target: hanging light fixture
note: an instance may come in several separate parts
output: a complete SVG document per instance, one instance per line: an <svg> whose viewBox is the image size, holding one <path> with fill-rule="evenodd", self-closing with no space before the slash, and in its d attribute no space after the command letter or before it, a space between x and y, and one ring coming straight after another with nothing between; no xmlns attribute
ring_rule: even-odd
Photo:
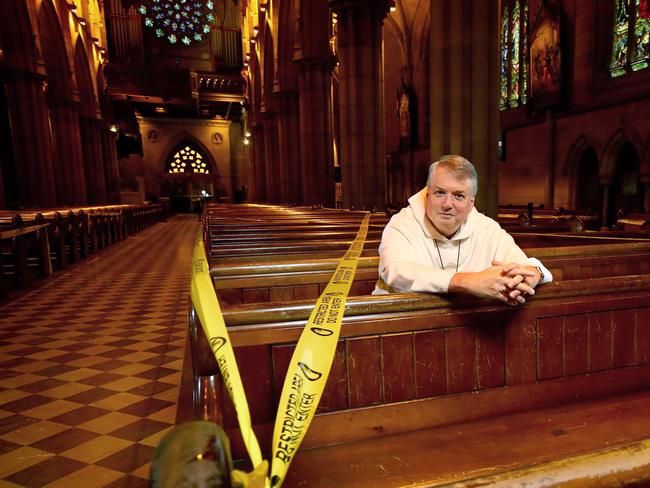
<svg viewBox="0 0 650 488"><path fill-rule="evenodd" d="M170 44L180 43L184 45L200 42L207 38L212 29L215 20L214 9L214 2L210 0L206 1L198 0L149 0L139 6L139 11L144 17L144 23L146 27L153 29L157 38L166 38Z"/></svg>

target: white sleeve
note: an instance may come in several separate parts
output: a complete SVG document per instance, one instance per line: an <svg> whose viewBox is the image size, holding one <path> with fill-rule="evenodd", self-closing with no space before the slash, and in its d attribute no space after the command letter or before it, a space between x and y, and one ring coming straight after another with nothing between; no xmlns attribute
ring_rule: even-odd
<svg viewBox="0 0 650 488"><path fill-rule="evenodd" d="M553 281L553 276L551 272L543 265L539 259L533 257L529 257L528 260L529 264L540 268L542 272L542 277L540 280L539 284L549 283Z"/></svg>
<svg viewBox="0 0 650 488"><path fill-rule="evenodd" d="M417 247L405 233L389 225L384 230L379 250L380 257L379 268L379 276L392 290L399 291L427 292L432 293L448 293L449 284L456 271L450 270L443 270L427 263L428 259L423 259L422 250Z"/></svg>

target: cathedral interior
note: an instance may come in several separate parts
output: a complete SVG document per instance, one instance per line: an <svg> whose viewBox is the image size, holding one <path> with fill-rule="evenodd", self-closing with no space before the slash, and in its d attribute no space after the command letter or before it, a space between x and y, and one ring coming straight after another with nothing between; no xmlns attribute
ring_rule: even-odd
<svg viewBox="0 0 650 488"><path fill-rule="evenodd" d="M0 209L40 208L167 200L180 209L207 195L220 202L260 202L383 210L388 205L401 205L422 186L428 165L444 154L462 154L477 166L481 182L477 204L489 214L499 205L526 205L585 210L604 217L603 226L613 225L618 212L648 211L650 171L648 121L648 24L646 2L541 1L455 2L411 0L383 1L248 1L178 2L7 0L2 5L3 24L0 37L1 126Z"/></svg>
<svg viewBox="0 0 650 488"><path fill-rule="evenodd" d="M623 225L641 223L646 241L650 222L650 1L640 0L0 0L0 232L10 228L12 215L122 206L161 208L167 217L155 225L144 216L128 232L112 228L108 210L104 233L80 256L48 248L59 271L0 302L0 486L99 486L111 488L149 486L151 459L160 440L175 424L191 419L192 392L185 387L193 366L187 330L193 240L202 225L195 214L208 206L234 222L253 209L284 208L309 215L328 209L391 214L425 186L429 165L445 154L459 154L475 164L479 179L476 208L492 217L510 212L557 216L574 213L594 232L623 232ZM529 342L523 325L516 338L542 358L546 338L563 345L560 371L533 364L514 374L504 365L503 381L558 380L544 395L559 399L562 384L582 400L607 387L630 396L601 405L593 416L618 418L622 438L650 443L650 424L640 416L650 405L648 387L650 356L647 297L650 248L627 256L624 268L587 260L593 290L611 291L619 281L606 281L611 268L637 277L620 277L626 301L560 302L565 295L585 293L578 285L557 283L547 286L554 303L530 318L538 343ZM394 336L368 328L379 345L378 353L360 339L345 346L345 382L355 375L350 358L401 361L387 356L388 344L408 348ZM243 335L244 376L260 363L272 377L294 335L277 338L271 358L256 355L261 345ZM557 446L589 414L577 407L563 411L565 424L554 425L545 461L590 451ZM304 455L287 486L336 486L309 477L310 454ZM346 397L345 408L376 406L399 401L382 385L377 400ZM322 424L318 433L333 444L348 442L345 423ZM509 419L503 428L514 439L521 426L543 424L546 413ZM552 315L573 307L589 334L578 337L568 318ZM439 455L427 450L403 486L424 480L414 477ZM307 297L307 287L284 288L276 295L289 302ZM252 407L254 423L267 422L273 407L262 402ZM643 479L650 484L650 445L635 445L631 452L647 457ZM567 350L589 343L579 373L569 371L578 361ZM362 463L366 445L331 458L337 467L346 455ZM606 346L593 341L606 313L610 335ZM463 395L483 381L477 371L476 385L454 391L450 375L444 393ZM466 340L449 334L441 357ZM358 486L399 486L366 481L371 469L359 473ZM458 409L453 397L443 409L451 424ZM494 338L499 353L507 348L512 334ZM610 439L594 428L588 444ZM423 409L408 411L435 426ZM516 452L517 467L526 466L526 453ZM274 290L250 292L271 301ZM452 449L437 464L456 462ZM11 251L9 233L0 260ZM461 435L451 428L444 439ZM500 403L493 394L489 409ZM583 372L587 380L572 383Z"/></svg>

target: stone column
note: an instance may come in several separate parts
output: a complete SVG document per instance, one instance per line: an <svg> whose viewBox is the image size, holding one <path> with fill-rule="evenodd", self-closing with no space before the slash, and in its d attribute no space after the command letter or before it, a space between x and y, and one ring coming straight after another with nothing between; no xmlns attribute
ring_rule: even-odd
<svg viewBox="0 0 650 488"><path fill-rule="evenodd" d="M55 177L58 199L58 203L64 205L82 205L87 203L85 174L84 169L79 126L79 103L71 100L49 103L51 123L54 140L54 157Z"/></svg>
<svg viewBox="0 0 650 488"><path fill-rule="evenodd" d="M498 195L497 149L499 126L498 95L499 91L499 0L431 0L431 67L430 108L431 119L430 136L431 157L433 161L445 154L459 154L467 158L475 165L479 178L479 186L476 204L479 210L493 217L497 215Z"/></svg>
<svg viewBox="0 0 650 488"><path fill-rule="evenodd" d="M264 143L265 139L264 134L264 127L256 114L255 121L251 124L250 129L252 136L252 140L251 177L250 179L252 188L250 189L251 193L250 198L252 202L268 202L268 197L266 190L266 171L264 158L265 154Z"/></svg>
<svg viewBox="0 0 650 488"><path fill-rule="evenodd" d="M264 148L263 158L264 172L266 176L264 181L266 197L267 201L271 203L281 203L280 180L280 172L278 156L277 133L277 114L273 111L265 111L259 113L260 119L261 117L264 128L263 132L264 140L263 150Z"/></svg>
<svg viewBox="0 0 650 488"><path fill-rule="evenodd" d="M646 213L650 213L650 174L640 173L640 180L643 193L643 208Z"/></svg>
<svg viewBox="0 0 650 488"><path fill-rule="evenodd" d="M103 204L107 203L104 163L101 141L102 121L95 118L82 116L79 121L83 158L83 162L87 191L87 201L91 204Z"/></svg>
<svg viewBox="0 0 650 488"><path fill-rule="evenodd" d="M57 204L52 148L49 123L47 115L48 111L45 96L46 77L36 73L14 71L7 74L6 81L7 102L12 134L16 175L16 194L19 199L18 204L39 207L51 207Z"/></svg>
<svg viewBox="0 0 650 488"><path fill-rule="evenodd" d="M600 183L603 188L603 200L601 216L601 230L609 230L608 224L609 210L609 200L610 196L609 192L614 182L614 175L600 175Z"/></svg>
<svg viewBox="0 0 650 488"><path fill-rule="evenodd" d="M335 192L334 183L334 170L332 140L332 131L330 115L330 100L331 74L334 64L334 59L306 58L293 59L298 64L299 78L299 107L301 178L300 185L303 189L301 202L307 204L321 204L328 207L334 207Z"/></svg>
<svg viewBox="0 0 650 488"><path fill-rule="evenodd" d="M108 199L112 202L118 202L121 189L121 180L118 162L117 158L116 141L117 134L102 124L101 137L101 141L103 157L105 169L105 179L107 190L109 193Z"/></svg>
<svg viewBox="0 0 650 488"><path fill-rule="evenodd" d="M280 198L282 202L302 202L300 152L300 136L299 101L298 92L294 90L277 91L279 105L278 120L278 134L280 182Z"/></svg>
<svg viewBox="0 0 650 488"><path fill-rule="evenodd" d="M338 16L337 52L340 65L339 96L341 162L343 195L343 206L370 209L374 207L384 209L386 202L386 171L385 166L382 39L382 23L389 10L389 2L385 0L330 0L330 7Z"/></svg>
<svg viewBox="0 0 650 488"><path fill-rule="evenodd" d="M545 199L544 203L546 208L550 209L554 208L555 179L556 163L556 144L557 136L556 121L551 110L548 110L546 116L546 122L548 126L548 132L549 136L548 145L548 161L545 180Z"/></svg>

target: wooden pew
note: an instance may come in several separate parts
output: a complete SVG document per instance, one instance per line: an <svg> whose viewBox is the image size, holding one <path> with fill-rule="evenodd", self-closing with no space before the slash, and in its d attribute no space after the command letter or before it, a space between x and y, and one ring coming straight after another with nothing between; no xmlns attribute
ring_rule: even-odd
<svg viewBox="0 0 650 488"><path fill-rule="evenodd" d="M320 253L326 253L323 257L341 256L351 242L350 232L346 239L317 238L302 240L279 237L274 240L253 242L243 237L238 241L232 231L224 231L224 235L228 236L228 240L221 242L219 233L205 236L211 241L208 247L209 256L215 262L225 262L245 260L247 255L252 260L285 260L292 259L292 254L306 259L318 257ZM555 247L609 243L632 242L646 242L648 237L636 235L630 238L616 231L602 232L590 232L565 234L524 232L526 233L512 233L513 238L522 248ZM372 230L365 244L367 255L375 254L380 242L380 233L378 228L377 231ZM252 234L255 235L269 235L267 234Z"/></svg>
<svg viewBox="0 0 650 488"><path fill-rule="evenodd" d="M49 253L49 245L47 237L47 224L40 224L25 227L23 226L4 230L0 230L0 295L6 294L14 288L24 288L30 286L34 279L38 277L48 277L52 272L52 266Z"/></svg>
<svg viewBox="0 0 650 488"><path fill-rule="evenodd" d="M586 212L571 210L567 210L563 208L551 209L544 209L536 208L532 209L532 219L528 207L515 206L510 207L499 207L497 221L505 228L509 228L512 226L522 227L531 226L538 226L563 228L569 231L597 230L600 226L600 216Z"/></svg>
<svg viewBox="0 0 650 488"><path fill-rule="evenodd" d="M642 275L559 282L547 285L523 307L511 307L459 297L418 294L351 297L348 302L341 337L328 384L317 416L290 471L286 486L354 486L354 480L365 479L371 486L402 486L414 482L434 484L516 469L569 456L650 438L650 424L639 412L624 405L650 405L650 275ZM227 308L224 313L248 397L254 425L263 446L269 446L277 400L290 355L314 302L310 300L287 303L254 304ZM236 458L244 455L232 406L222 393L213 358L193 312L190 319L198 413L226 427ZM516 433L525 438L547 437L526 446L529 452L511 457ZM501 446L499 459L477 455L476 445ZM400 484L381 484L385 473L376 467L383 462ZM345 458L358 460L365 455L376 461L364 466L341 462ZM563 420L567 415L581 419L579 427ZM615 429L605 428L615 412ZM453 453L461 467L447 462ZM405 465L390 460L390 456L398 456ZM442 456L446 462L435 462L434 457Z"/></svg>
<svg viewBox="0 0 650 488"><path fill-rule="evenodd" d="M579 281L560 281L543 287L525 306L513 308L463 297L422 295L350 296L333 369L318 414L291 469L285 486L432 486L458 481L469 487L525 475L540 480L571 455L585 464L587 473L604 478L603 460L639 448L635 443L650 437L650 423L625 405L650 406L650 329L638 326L650 322L649 242L582 239L581 243L595 242L588 257L583 249L557 249L558 239L527 235L524 239L536 238L548 247L532 250L548 264L552 262L557 279L581 276ZM324 252L341 253L350 242L341 240L341 250L322 249L318 239L296 253L281 235L233 255L212 253L218 294L224 291L218 283L229 280L266 280L269 302L223 307L262 447L268 448L281 385L291 352L318 293L303 301L307 284L317 284L319 292L335 267L335 259L299 259ZM194 396L199 417L219 422L230 433L236 457L245 457L232 407L226 397L197 318L190 308L190 332L195 379ZM377 255L369 249L360 264L358 279L375 285ZM237 231L266 237L287 223L279 221L256 229L239 224ZM218 243L219 236L231 232L225 221L208 232ZM528 439L525 455L512 451L522 434ZM627 434L605 428L613 416ZM580 430L562 422L574 417L585 424ZM481 454L480 446L491 446L495 456ZM630 480L630 471L619 470L620 480ZM613 454L602 449L615 444ZM622 248L635 250L630 258ZM643 273L639 276L616 276L631 273ZM283 294L293 285L292 296Z"/></svg>
<svg viewBox="0 0 650 488"><path fill-rule="evenodd" d="M650 214L646 213L631 213L626 215L621 216L617 221L614 228L629 232L637 232L644 233L650 238Z"/></svg>
<svg viewBox="0 0 650 488"><path fill-rule="evenodd" d="M59 270L117 242L127 237L127 219L130 230L134 232L144 229L162 218L162 205L112 205L63 209L36 209L24 211L0 210L0 287L5 294L16 289L30 286L36 278L49 276L54 269Z"/></svg>
<svg viewBox="0 0 650 488"><path fill-rule="evenodd" d="M337 258L319 259L281 261L245 261L215 264L211 268L215 289L220 300L224 305L235 305L244 303L290 301L297 299L316 299L324 289L338 263ZM650 274L650 241L636 243L598 244L587 246L572 246L553 248L525 249L527 253L541 259L557 281L595 278L633 274ZM360 258L354 282L350 291L351 296L371 294L378 277L378 256Z"/></svg>

